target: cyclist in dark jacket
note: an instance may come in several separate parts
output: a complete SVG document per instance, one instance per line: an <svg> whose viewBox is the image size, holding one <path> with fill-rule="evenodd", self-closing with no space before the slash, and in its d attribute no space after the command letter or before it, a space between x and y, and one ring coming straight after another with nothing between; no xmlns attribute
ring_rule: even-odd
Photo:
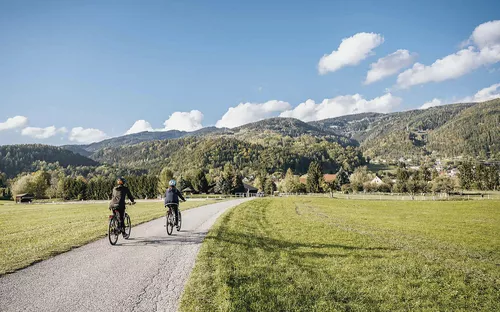
<svg viewBox="0 0 500 312"><path fill-rule="evenodd" d="M175 223L177 226L178 222L178 215L179 197L184 202L186 201L185 200L181 193L176 187L176 181L174 180L170 180L169 183L169 188L167 188L165 195L165 207L169 206L170 208L171 206L174 211L175 219Z"/></svg>
<svg viewBox="0 0 500 312"><path fill-rule="evenodd" d="M128 197L130 201L134 204L135 202L133 197L129 189L124 185L127 181L121 177L117 179L117 186L113 188L112 198L109 205L109 209L113 210L114 209L118 210L120 217L120 227L124 232L124 217L126 204L125 203L126 197Z"/></svg>

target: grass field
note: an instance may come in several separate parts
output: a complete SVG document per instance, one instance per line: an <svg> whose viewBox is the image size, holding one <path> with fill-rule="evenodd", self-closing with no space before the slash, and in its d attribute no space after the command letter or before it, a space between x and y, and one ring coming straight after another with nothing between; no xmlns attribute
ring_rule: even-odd
<svg viewBox="0 0 500 312"><path fill-rule="evenodd" d="M218 221L205 240L181 301L181 311L500 311L500 201L434 202L355 201L317 198L279 198L254 200L232 209Z"/></svg>
<svg viewBox="0 0 500 312"><path fill-rule="evenodd" d="M107 203L95 204L73 204L17 205L11 203L0 206L0 275L25 267L31 264L93 241L107 234L109 210L107 208ZM126 208L133 225L149 221L164 215L165 211L161 202L145 203L140 202L133 206ZM216 202L214 199L205 201L191 201L181 204L181 210L187 209Z"/></svg>

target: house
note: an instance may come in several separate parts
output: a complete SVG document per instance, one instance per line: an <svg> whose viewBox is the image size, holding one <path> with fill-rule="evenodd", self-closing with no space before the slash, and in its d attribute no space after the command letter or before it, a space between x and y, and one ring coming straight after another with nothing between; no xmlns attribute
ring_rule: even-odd
<svg viewBox="0 0 500 312"><path fill-rule="evenodd" d="M333 182L334 182L336 178L336 174L324 174L323 177L324 181L328 183ZM300 183L305 184L307 184L307 174L300 176L299 179Z"/></svg>
<svg viewBox="0 0 500 312"><path fill-rule="evenodd" d="M377 176L376 175L374 179L372 179L371 183L374 184L378 185L383 184L383 181Z"/></svg>
<svg viewBox="0 0 500 312"><path fill-rule="evenodd" d="M459 172L460 173L458 169L456 168L451 169L448 173L449 178L450 177L454 177L458 176Z"/></svg>
<svg viewBox="0 0 500 312"><path fill-rule="evenodd" d="M194 191L192 188L188 187L187 187L183 189L182 192L187 195L191 195L195 192Z"/></svg>
<svg viewBox="0 0 500 312"><path fill-rule="evenodd" d="M308 175L306 174L299 177L299 179L300 183L305 184L307 183L307 177Z"/></svg>
<svg viewBox="0 0 500 312"><path fill-rule="evenodd" d="M31 202L34 198L35 197L31 194L27 193L23 194L20 194L16 195L15 202L18 203L31 203Z"/></svg>
<svg viewBox="0 0 500 312"><path fill-rule="evenodd" d="M244 184L246 183L242 184L244 185L245 192L247 195L251 194L255 194L259 191L258 190L257 188L252 186L248 184Z"/></svg>
<svg viewBox="0 0 500 312"><path fill-rule="evenodd" d="M336 174L324 174L323 177L325 182L329 183L334 182L336 178Z"/></svg>

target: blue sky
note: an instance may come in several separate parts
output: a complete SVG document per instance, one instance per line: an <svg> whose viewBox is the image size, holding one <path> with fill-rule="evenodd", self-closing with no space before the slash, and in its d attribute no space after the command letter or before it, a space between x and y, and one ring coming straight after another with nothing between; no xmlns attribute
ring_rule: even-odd
<svg viewBox="0 0 500 312"><path fill-rule="evenodd" d="M307 121L363 111L397 111L468 100L479 101L497 96L500 92L500 24L500 1L262 1L107 1L0 1L0 144L27 143L65 144L82 143L142 130L176 129L191 130L204 126L216 125L229 127L272 116L291 116ZM364 83L371 64L399 50L406 50L392 67L396 72L370 84ZM321 72L320 59L333 53L325 69ZM345 47L338 47L344 38L348 38ZM437 66L426 68L443 57ZM414 68L417 61L425 68ZM382 61L382 72L388 70Z"/></svg>

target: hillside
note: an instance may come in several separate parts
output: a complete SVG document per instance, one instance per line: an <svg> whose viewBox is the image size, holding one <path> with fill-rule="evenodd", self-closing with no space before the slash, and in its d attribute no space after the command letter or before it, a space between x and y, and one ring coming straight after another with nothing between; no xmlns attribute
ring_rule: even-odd
<svg viewBox="0 0 500 312"><path fill-rule="evenodd" d="M70 166L97 166L100 164L93 160L60 147L51 146L36 144L30 145L12 145L0 146L0 172L4 173L9 177L13 177L20 173L33 171L37 162L41 162L54 163L58 162L60 166L65 167Z"/></svg>
<svg viewBox="0 0 500 312"><path fill-rule="evenodd" d="M195 131L189 132L174 130L164 131L142 132L108 139L98 142L86 145L67 145L62 147L85 156L89 156L93 153L102 149L136 144L149 141L173 139L189 136L198 136L209 135L215 133L224 133L226 129L220 129L213 127L208 127Z"/></svg>
<svg viewBox="0 0 500 312"><path fill-rule="evenodd" d="M429 145L429 138L432 133L447 125L460 115L463 111L478 106L472 102L465 104L456 104L434 107L424 110L414 110L387 114L367 113L339 117L310 123L324 129L328 128L336 133L358 141L364 153L372 157L378 157L386 159L397 159L401 157L409 157L416 158L436 152L440 155L450 154L446 146L440 146L435 144ZM470 150L462 150L463 154L476 155ZM439 141L437 136L433 137Z"/></svg>
<svg viewBox="0 0 500 312"><path fill-rule="evenodd" d="M332 142L336 142L344 146L352 145L357 146L357 142L351 140L328 129L320 128L293 118L285 118L277 117L263 120L241 126L230 130L235 137L239 139L251 142L261 142L266 140L270 136L282 136L296 138L306 135L324 139Z"/></svg>
<svg viewBox="0 0 500 312"><path fill-rule="evenodd" d="M488 102L480 103L462 111L444 125L428 135L428 148L438 151L445 156L452 157L463 155L467 155L478 156L482 158L489 158L500 159L500 99L496 99Z"/></svg>
<svg viewBox="0 0 500 312"><path fill-rule="evenodd" d="M311 161L316 160L323 164L323 169L328 172L336 172L342 165L354 167L364 162L359 150L351 147L345 148L337 143L310 136L303 136L298 138L282 137L268 144L252 143L232 137L188 137L174 140L152 141L129 146L109 148L104 148L94 154L94 159L104 163L119 165L139 169L147 169L153 172L158 172L162 167L167 166L177 171L183 172L195 169L203 169L207 170L222 168L226 162L232 163L236 168L248 172L264 169L270 172L278 171L285 172L289 167L300 173L305 173Z"/></svg>

